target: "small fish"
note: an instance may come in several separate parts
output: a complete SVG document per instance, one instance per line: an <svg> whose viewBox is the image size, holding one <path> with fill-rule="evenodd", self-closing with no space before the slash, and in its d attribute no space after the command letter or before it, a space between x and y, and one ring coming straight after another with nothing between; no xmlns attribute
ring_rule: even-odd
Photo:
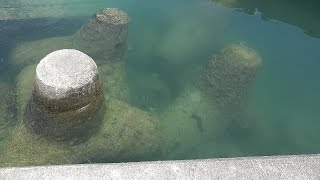
<svg viewBox="0 0 320 180"><path fill-rule="evenodd" d="M147 96L145 94L143 97L144 101L147 101Z"/></svg>
<svg viewBox="0 0 320 180"><path fill-rule="evenodd" d="M196 123L198 128L202 133L204 129L203 130L203 125L201 117L196 114L193 113L191 116L192 118L196 120Z"/></svg>

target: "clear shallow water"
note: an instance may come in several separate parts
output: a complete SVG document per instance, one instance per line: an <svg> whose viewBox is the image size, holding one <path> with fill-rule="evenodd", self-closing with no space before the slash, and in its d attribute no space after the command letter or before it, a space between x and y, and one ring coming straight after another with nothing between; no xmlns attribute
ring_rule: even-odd
<svg viewBox="0 0 320 180"><path fill-rule="evenodd" d="M127 67L128 82L132 97L130 103L135 106L163 118L163 112L175 102L183 92L189 79L199 76L198 68L206 64L213 54L217 54L221 49L232 43L243 42L257 51L263 59L263 67L252 89L248 105L243 116L239 118L242 124L230 125L222 135L209 137L200 141L196 138L189 140L187 148L177 148L166 154L157 156L152 159L183 159L265 155L320 153L319 132L320 83L319 78L320 40L307 25L312 23L313 30L317 30L316 23L309 18L320 14L294 7L302 5L281 3L274 5L281 9L293 9L296 14L286 17L282 16L276 11L268 11L268 17L275 17L266 20L262 7L268 7L253 3L249 7L259 7L255 13L245 13L239 10L210 3L204 0L151 1L144 0L122 1L87 1L83 0L70 4L65 4L61 1L55 1L50 7L50 11L41 11L34 12L29 16L37 18L32 24L42 27L35 29L27 23L17 20L8 22L1 27L15 26L14 31L3 28L0 42L2 62L0 69L1 79L14 87L16 75L21 71L22 67L10 64L11 52L18 44L51 37L68 36L77 31L96 10L106 7L117 7L128 13L130 17L128 47L125 57ZM55 28L43 26L48 20L42 17L64 18L56 24ZM166 126L179 126L174 121L174 112L171 122L159 119ZM42 7L43 3L35 1L25 1L37 6ZM298 21L306 24L290 23L292 18ZM3 119L15 119L15 116L9 115ZM196 94L189 98L198 99ZM14 114L16 108L11 108Z"/></svg>

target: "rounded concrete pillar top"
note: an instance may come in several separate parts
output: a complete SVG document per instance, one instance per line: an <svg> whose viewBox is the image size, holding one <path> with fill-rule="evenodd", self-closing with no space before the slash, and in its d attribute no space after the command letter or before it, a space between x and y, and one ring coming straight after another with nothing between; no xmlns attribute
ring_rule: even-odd
<svg viewBox="0 0 320 180"><path fill-rule="evenodd" d="M55 51L49 54L41 60L36 69L35 86L34 84L33 99L36 104L51 111L65 111L80 108L85 106L96 99L102 91L102 85L100 82L97 66L91 57L77 50L71 49L63 49L61 50Z"/></svg>
<svg viewBox="0 0 320 180"><path fill-rule="evenodd" d="M64 49L55 51L49 54L41 60L36 69L36 84L37 88L41 91L42 95L48 98L57 99L66 97L70 93L74 93L74 90L76 90L94 82L98 74L97 66L91 57L77 50L71 49Z"/></svg>

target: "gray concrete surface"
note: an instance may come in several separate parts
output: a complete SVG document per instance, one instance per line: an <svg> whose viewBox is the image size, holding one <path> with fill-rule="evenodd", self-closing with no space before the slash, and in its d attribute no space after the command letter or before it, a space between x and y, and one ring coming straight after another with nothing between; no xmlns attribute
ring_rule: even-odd
<svg viewBox="0 0 320 180"><path fill-rule="evenodd" d="M98 73L97 66L92 58L85 54L77 50L71 49L61 49L53 52L44 57L37 66L36 71L36 83L35 88L37 88L41 95L51 99L57 99L66 98L69 96L74 96L74 94L85 95L94 93L96 89L95 85L97 80Z"/></svg>
<svg viewBox="0 0 320 180"><path fill-rule="evenodd" d="M202 179L241 179L245 180L252 179L270 179L274 180L285 179L295 179L299 180L310 179L320 179L320 155L300 155L298 156L281 156L261 157L239 158L214 159L200 160L172 161L141 162L135 163L101 164L79 165L52 166L42 167L7 168L0 169L0 180L21 179L33 179L37 180L54 179L111 179Z"/></svg>
<svg viewBox="0 0 320 180"><path fill-rule="evenodd" d="M97 66L92 58L85 54L77 50L71 49L61 49L53 52L44 57L36 67L36 74L34 88L24 119L26 126L35 133L44 135L47 139L62 140L70 140L69 143L74 144L86 139L90 138L92 134L95 134L101 124L105 110L104 105L104 95L102 91L102 85L100 81Z"/></svg>

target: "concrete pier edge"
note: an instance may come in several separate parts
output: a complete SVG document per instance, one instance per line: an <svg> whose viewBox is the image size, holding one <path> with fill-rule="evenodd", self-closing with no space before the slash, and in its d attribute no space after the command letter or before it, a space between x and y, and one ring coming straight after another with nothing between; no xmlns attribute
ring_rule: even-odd
<svg viewBox="0 0 320 180"><path fill-rule="evenodd" d="M301 180L306 179L320 179L320 154L315 154L311 155L272 156L253 157L224 158L197 160L164 161L142 162L120 163L98 164L67 165L28 167L13 167L0 169L0 179L42 179L104 179L246 179L297 179Z"/></svg>

